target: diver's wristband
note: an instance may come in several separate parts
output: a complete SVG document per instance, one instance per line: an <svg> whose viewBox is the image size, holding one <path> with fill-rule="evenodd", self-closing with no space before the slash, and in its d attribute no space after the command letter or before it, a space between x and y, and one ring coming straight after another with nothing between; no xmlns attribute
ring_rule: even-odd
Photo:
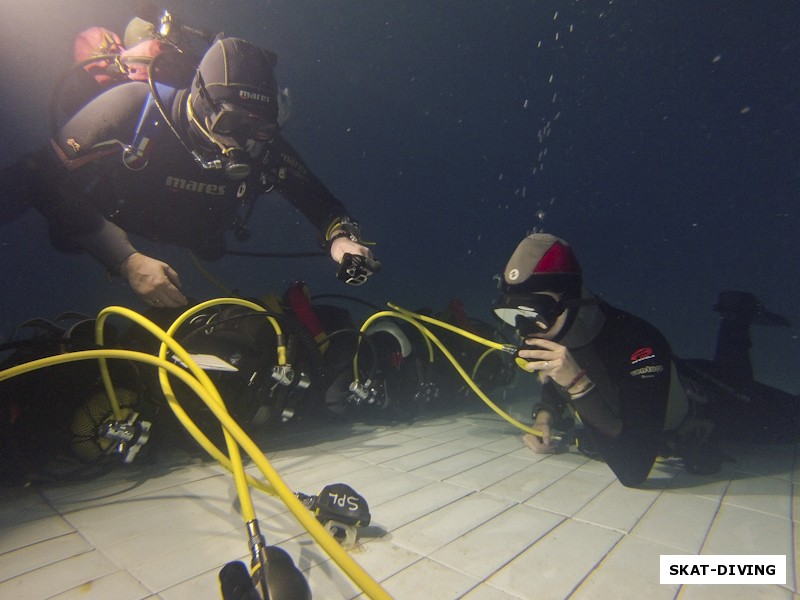
<svg viewBox="0 0 800 600"><path fill-rule="evenodd" d="M590 381L588 385L583 389L575 393L570 393L570 400L574 400L582 398L587 395L596 388L595 383Z"/></svg>
<svg viewBox="0 0 800 600"><path fill-rule="evenodd" d="M327 242L327 246L330 248L335 240L345 237L349 239L354 242L359 243L359 238L355 235L346 231L342 231L334 234L328 238Z"/></svg>
<svg viewBox="0 0 800 600"><path fill-rule="evenodd" d="M328 228L325 235L325 241L328 243L332 242L336 237L341 237L342 232L343 233L350 236L353 241L360 241L360 227L356 222L347 217L341 217L333 221Z"/></svg>
<svg viewBox="0 0 800 600"><path fill-rule="evenodd" d="M549 413L552 418L554 413L553 412L551 408L545 407L540 406L535 409L532 414L532 420L535 424L540 413L545 412Z"/></svg>
<svg viewBox="0 0 800 600"><path fill-rule="evenodd" d="M583 379L587 374L585 370L581 370L570 382L570 383L564 386L561 386L562 389L567 392Z"/></svg>

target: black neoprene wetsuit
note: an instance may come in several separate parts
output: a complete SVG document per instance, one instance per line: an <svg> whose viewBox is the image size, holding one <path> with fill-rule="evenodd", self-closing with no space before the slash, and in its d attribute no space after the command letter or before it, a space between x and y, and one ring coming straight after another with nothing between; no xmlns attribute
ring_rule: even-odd
<svg viewBox="0 0 800 600"><path fill-rule="evenodd" d="M323 234L334 220L347 216L345 208L307 167L289 143L280 134L261 148L246 179L235 181L227 178L221 169L207 169L200 166L156 112L148 113L150 120L159 123L147 147L147 159L127 166L122 160L124 147L132 143L150 91L147 83L128 82L109 89L91 101L66 122L39 158L39 171L30 183L34 205L47 219L54 245L61 250L85 249L111 270L118 269L122 261L135 251L124 232L137 234L149 239L188 247L202 258L215 259L225 252L224 234L235 226L240 208L258 195L274 188L301 212ZM188 138L183 114L187 90L178 90L171 104L172 119Z"/></svg>
<svg viewBox="0 0 800 600"><path fill-rule="evenodd" d="M602 303L600 307L605 315L605 322L597 336L586 346L570 349L570 353L595 385L592 391L571 403L584 425L590 432L596 449L624 486L637 486L645 480L663 444L663 433L670 383L671 350L664 336L650 323L623 311ZM558 419L565 411L569 396L551 381L543 387L542 400L535 410L546 409Z"/></svg>
<svg viewBox="0 0 800 600"><path fill-rule="evenodd" d="M621 310L601 304L606 319L598 335L586 346L570 349L571 354L595 385L593 391L570 403L590 435L582 440L604 460L625 486L637 486L646 479L657 456L665 451L677 454L692 473L714 473L726 458L716 447L719 442L739 443L746 442L774 444L796 443L800 437L800 397L755 381L748 353L750 343L748 319L722 319L715 360L685 359L674 356L664 336L652 324ZM704 421L711 424L711 434L695 440L691 428L664 431L671 384L681 385L688 403L685 425ZM567 405L569 396L551 382L543 387L542 400L533 410L546 409L554 416L556 430L570 427ZM671 378L673 363L678 377Z"/></svg>

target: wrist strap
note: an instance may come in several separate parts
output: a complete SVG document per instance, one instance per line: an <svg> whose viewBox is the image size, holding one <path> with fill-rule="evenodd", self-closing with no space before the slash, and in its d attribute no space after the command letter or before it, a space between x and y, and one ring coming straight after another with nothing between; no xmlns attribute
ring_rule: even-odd
<svg viewBox="0 0 800 600"><path fill-rule="evenodd" d="M575 400L583 397L587 395L594 390L596 386L594 382L590 382L585 388L576 393L570 395L570 400Z"/></svg>
<svg viewBox="0 0 800 600"><path fill-rule="evenodd" d="M562 386L563 391L568 391L584 378L587 374L585 370L581 370L566 386Z"/></svg>
<svg viewBox="0 0 800 600"><path fill-rule="evenodd" d="M330 248L335 240L345 237L349 239L354 242L358 243L359 241L358 237L354 234L343 231L339 231L338 233L334 234L328 238L327 243L327 247Z"/></svg>
<svg viewBox="0 0 800 600"><path fill-rule="evenodd" d="M355 241L360 241L360 229L358 224L354 221L347 217L342 217L334 220L329 226L325 235L325 240L328 244L335 239L344 235L348 236ZM333 234L337 230L342 230L337 233Z"/></svg>
<svg viewBox="0 0 800 600"><path fill-rule="evenodd" d="M553 416L553 411L550 409L546 407L538 407L533 411L532 416L532 421L535 423L538 417L540 412L546 412Z"/></svg>

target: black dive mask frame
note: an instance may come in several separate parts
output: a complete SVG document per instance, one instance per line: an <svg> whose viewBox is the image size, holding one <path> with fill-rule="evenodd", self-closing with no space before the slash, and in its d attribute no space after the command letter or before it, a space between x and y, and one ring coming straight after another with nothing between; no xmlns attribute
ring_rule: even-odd
<svg viewBox="0 0 800 600"><path fill-rule="evenodd" d="M192 142L183 136L170 116L168 107L165 106L156 88L155 69L157 62L170 53L165 53L155 57L148 66L148 82L153 99L165 122L182 145L194 158L197 163L205 170L223 170L228 178L235 181L242 180L248 177L252 170L252 158L246 150L240 147L226 146L223 152L217 154L213 160L206 160ZM219 105L211 97L198 70L196 74L199 80L200 95L215 108Z"/></svg>
<svg viewBox="0 0 800 600"><path fill-rule="evenodd" d="M248 138L260 141L269 141L274 135L277 125L272 123L247 110L239 108L227 102L222 102L214 105L218 110L210 120L209 130L212 134L235 138Z"/></svg>
<svg viewBox="0 0 800 600"><path fill-rule="evenodd" d="M231 115L235 113L250 114L245 111L233 111L226 109L223 102L214 101L207 89L201 74L198 70L196 75L200 97L217 111L208 130L209 135L221 136L235 141L236 145L226 145L224 150L214 161L204 161L199 157L199 152L192 153L204 168L221 168L229 179L240 180L247 178L250 174L252 169L252 156L243 148L239 138L246 136L249 132L263 134L268 128L254 128L250 131L245 131L246 122L254 123L259 119L240 119L240 127L230 131L230 122L226 123L226 115ZM271 134L268 138L263 135L254 136L255 141L268 142L277 134L279 128L276 123L273 128L269 128ZM205 127L204 123L200 125Z"/></svg>
<svg viewBox="0 0 800 600"><path fill-rule="evenodd" d="M505 323L513 327L524 337L535 334L546 333L551 330L557 319L566 309L579 305L580 299L571 300L557 299L550 295L541 293L523 295L505 294L493 311L496 317Z"/></svg>

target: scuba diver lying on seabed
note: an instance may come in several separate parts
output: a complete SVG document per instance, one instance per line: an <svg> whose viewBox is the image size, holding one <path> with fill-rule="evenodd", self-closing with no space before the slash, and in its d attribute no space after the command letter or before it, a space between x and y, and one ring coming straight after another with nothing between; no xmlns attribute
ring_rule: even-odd
<svg viewBox="0 0 800 600"><path fill-rule="evenodd" d="M633 487L644 483L658 455L680 456L690 473L707 474L719 471L723 458L716 445L722 441L785 443L798 441L798 397L754 381L749 355L751 323L790 327L788 320L765 310L751 293L735 291L722 292L714 308L722 315L715 360L684 360L674 356L665 337L650 323L607 304L583 288L581 269L568 243L549 234L535 233L525 238L514 251L504 271L503 294L494 311L498 318L515 328L525 342L517 354L526 371L537 373L543 384L541 400L533 409L534 428L543 435L525 434L524 443L537 453L555 453L563 448L563 441L574 438L581 453L605 461L623 485ZM570 431L563 440L555 431Z"/></svg>

